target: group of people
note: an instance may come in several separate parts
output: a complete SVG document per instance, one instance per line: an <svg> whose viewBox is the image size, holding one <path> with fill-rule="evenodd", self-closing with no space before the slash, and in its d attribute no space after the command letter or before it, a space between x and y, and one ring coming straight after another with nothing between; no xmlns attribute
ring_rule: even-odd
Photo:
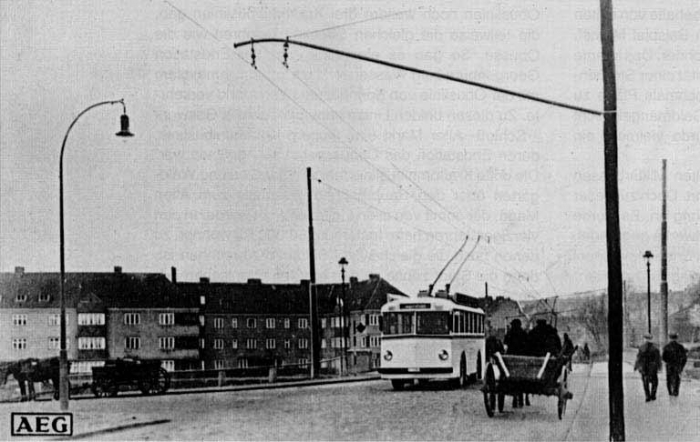
<svg viewBox="0 0 700 442"><path fill-rule="evenodd" d="M673 397L678 396L680 384L680 375L687 361L687 351L682 344L678 343L678 335L674 333L669 334L670 342L663 349L663 353L660 352L658 348L653 342L653 336L649 334L644 335L645 343L639 348L634 368L635 371L639 371L642 377L644 391L647 402L656 400L656 395L658 384L658 373L662 368L662 361L666 363L666 380L669 396Z"/></svg>
<svg viewBox="0 0 700 442"><path fill-rule="evenodd" d="M543 319L537 320L536 325L529 332L523 329L521 320L516 318L511 321L509 328L502 343L493 334L486 339L486 354L487 360L497 352L513 355L544 357L547 353L553 356L562 356L569 357L574 354L577 349L566 332L562 343L556 328L549 324ZM513 407L518 408L529 404L529 397L521 395L513 396Z"/></svg>

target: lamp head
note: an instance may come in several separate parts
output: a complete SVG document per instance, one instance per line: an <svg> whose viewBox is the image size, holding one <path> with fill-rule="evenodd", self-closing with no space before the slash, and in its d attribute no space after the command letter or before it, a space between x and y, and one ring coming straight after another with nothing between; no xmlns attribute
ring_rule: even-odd
<svg viewBox="0 0 700 442"><path fill-rule="evenodd" d="M338 263L342 267L349 264L345 257L342 257Z"/></svg>
<svg viewBox="0 0 700 442"><path fill-rule="evenodd" d="M116 136L121 137L132 137L135 135L129 131L129 118L125 113L121 115L120 119L121 129L120 131L116 133Z"/></svg>
<svg viewBox="0 0 700 442"><path fill-rule="evenodd" d="M651 251L647 250L643 256L643 257L648 259L653 258L653 255Z"/></svg>

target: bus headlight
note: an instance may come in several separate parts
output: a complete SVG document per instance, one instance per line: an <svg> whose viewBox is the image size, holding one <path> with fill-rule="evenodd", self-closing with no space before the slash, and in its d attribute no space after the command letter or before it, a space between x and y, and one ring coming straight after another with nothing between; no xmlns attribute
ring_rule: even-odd
<svg viewBox="0 0 700 442"><path fill-rule="evenodd" d="M448 350L443 349L438 355L439 359L443 361L447 360L449 357L449 353L446 351Z"/></svg>
<svg viewBox="0 0 700 442"><path fill-rule="evenodd" d="M393 357L393 354L389 351L387 350L384 355L383 358L387 361L391 361Z"/></svg>

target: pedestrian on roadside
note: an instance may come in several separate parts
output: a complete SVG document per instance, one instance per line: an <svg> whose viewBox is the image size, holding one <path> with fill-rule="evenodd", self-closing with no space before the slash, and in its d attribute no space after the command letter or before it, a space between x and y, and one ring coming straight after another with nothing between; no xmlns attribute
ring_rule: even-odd
<svg viewBox="0 0 700 442"><path fill-rule="evenodd" d="M660 352L656 345L652 342L653 336L645 333L644 338L646 342L639 348L635 365L634 370L641 373L646 402L656 400L656 395L658 384L658 373L662 365Z"/></svg>
<svg viewBox="0 0 700 442"><path fill-rule="evenodd" d="M585 362L589 362L591 354L587 342L585 342L584 345L582 352L584 354L582 355Z"/></svg>
<svg viewBox="0 0 700 442"><path fill-rule="evenodd" d="M485 343L486 361L490 361L493 356L497 353L505 353L505 349L503 344L494 331L492 326L489 321L487 325L488 329L488 336L486 339Z"/></svg>
<svg viewBox="0 0 700 442"><path fill-rule="evenodd" d="M678 336L676 333L672 333L668 336L671 340L663 349L662 359L666 364L666 374L667 388L670 396L679 396L680 376L682 371L687 361L687 351L684 346L677 342Z"/></svg>
<svg viewBox="0 0 700 442"><path fill-rule="evenodd" d="M563 358L568 359L567 364L570 371L572 370L572 358L577 349L569 337L568 333L564 333L563 337L563 341L562 348L560 353Z"/></svg>

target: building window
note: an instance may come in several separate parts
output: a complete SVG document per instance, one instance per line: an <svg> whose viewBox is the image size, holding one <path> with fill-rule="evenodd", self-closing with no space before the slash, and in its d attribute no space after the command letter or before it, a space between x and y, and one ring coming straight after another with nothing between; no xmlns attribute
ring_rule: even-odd
<svg viewBox="0 0 700 442"><path fill-rule="evenodd" d="M206 347L205 344L205 338L201 338L199 339L200 349L204 349Z"/></svg>
<svg viewBox="0 0 700 442"><path fill-rule="evenodd" d="M284 342L284 348L286 349L290 349L291 347L291 340L289 339L285 339Z"/></svg>
<svg viewBox="0 0 700 442"><path fill-rule="evenodd" d="M231 323L232 328L238 328L238 322L237 318L232 318Z"/></svg>
<svg viewBox="0 0 700 442"><path fill-rule="evenodd" d="M248 368L248 360L245 358L239 358L237 361L237 367L240 368Z"/></svg>
<svg viewBox="0 0 700 442"><path fill-rule="evenodd" d="M306 358L299 358L298 360L298 364L299 364L301 368L308 368L308 366L309 360Z"/></svg>
<svg viewBox="0 0 700 442"><path fill-rule="evenodd" d="M204 327L206 322L205 317L204 315L199 315L199 322L202 327Z"/></svg>
<svg viewBox="0 0 700 442"><path fill-rule="evenodd" d="M266 321L266 328L270 329L274 329L276 328L275 319L273 318L267 318Z"/></svg>
<svg viewBox="0 0 700 442"><path fill-rule="evenodd" d="M129 350L138 350L140 347L140 337L126 337L125 340L125 348Z"/></svg>
<svg viewBox="0 0 700 442"><path fill-rule="evenodd" d="M323 349L327 348L327 344L325 339L322 339L321 342L321 348Z"/></svg>
<svg viewBox="0 0 700 442"><path fill-rule="evenodd" d="M276 341L277 340L268 338L267 340L266 338L266 348L269 349L275 349L276 347Z"/></svg>
<svg viewBox="0 0 700 442"><path fill-rule="evenodd" d="M224 340L222 339L215 339L214 342L214 349L221 350L224 348Z"/></svg>
<svg viewBox="0 0 700 442"><path fill-rule="evenodd" d="M298 347L301 349L307 349L308 347L308 339L303 338L298 340Z"/></svg>
<svg viewBox="0 0 700 442"><path fill-rule="evenodd" d="M321 318L321 329L326 328L326 318Z"/></svg>
<svg viewBox="0 0 700 442"><path fill-rule="evenodd" d="M200 296L200 305L205 305L206 300L205 296Z"/></svg>
<svg viewBox="0 0 700 442"><path fill-rule="evenodd" d="M253 349L257 348L257 340L255 339L247 339L246 342L246 348L249 349Z"/></svg>
<svg viewBox="0 0 700 442"><path fill-rule="evenodd" d="M247 318L247 327L250 328L256 328L257 325L256 320L255 318Z"/></svg>
<svg viewBox="0 0 700 442"><path fill-rule="evenodd" d="M49 326L60 326L60 314L52 314L50 315L49 316ZM70 324L69 323L69 318L70 318L67 314L65 318L66 322L66 325Z"/></svg>
<svg viewBox="0 0 700 442"><path fill-rule="evenodd" d="M285 329L289 329L290 327L290 319L288 318L284 318L284 327Z"/></svg>
<svg viewBox="0 0 700 442"><path fill-rule="evenodd" d="M138 313L125 313L124 316L124 324L127 325L136 325L140 324L140 314Z"/></svg>
<svg viewBox="0 0 700 442"><path fill-rule="evenodd" d="M175 371L175 361L173 360L162 360L161 363L161 367L166 370L166 371L171 372Z"/></svg>
<svg viewBox="0 0 700 442"><path fill-rule="evenodd" d="M306 318L299 318L298 321L298 328L301 329L307 329L308 327L308 319Z"/></svg>
<svg viewBox="0 0 700 442"><path fill-rule="evenodd" d="M220 329L224 328L224 318L218 317L214 319L214 328L219 329Z"/></svg>
<svg viewBox="0 0 700 442"><path fill-rule="evenodd" d="M105 325L105 313L79 313L78 316L78 325Z"/></svg>
<svg viewBox="0 0 700 442"><path fill-rule="evenodd" d="M38 297L38 301L41 302L46 302L50 300L50 294L48 293L40 293Z"/></svg>
<svg viewBox="0 0 700 442"><path fill-rule="evenodd" d="M12 317L13 325L16 326L23 326L27 325L27 315L25 314L13 314Z"/></svg>
<svg viewBox="0 0 700 442"><path fill-rule="evenodd" d="M367 336L362 336L360 342L360 347L365 348L366 348L368 343L367 340Z"/></svg>
<svg viewBox="0 0 700 442"><path fill-rule="evenodd" d="M369 337L370 347L379 347L381 344L381 340L380 336L371 336Z"/></svg>
<svg viewBox="0 0 700 442"><path fill-rule="evenodd" d="M369 325L372 326L378 326L379 324L379 319L380 315L376 314L370 314L369 317Z"/></svg>
<svg viewBox="0 0 700 442"><path fill-rule="evenodd" d="M232 342L232 348L234 349L238 349L238 341L237 339L233 339Z"/></svg>
<svg viewBox="0 0 700 442"><path fill-rule="evenodd" d="M83 350L104 350L106 347L106 342L104 337L78 337L78 349Z"/></svg>
<svg viewBox="0 0 700 442"><path fill-rule="evenodd" d="M12 339L12 346L13 350L25 350L27 347L27 342L26 338L16 338Z"/></svg>
<svg viewBox="0 0 700 442"><path fill-rule="evenodd" d="M175 321L175 314L173 313L160 313L159 316L159 325L166 326L170 326L174 325Z"/></svg>
<svg viewBox="0 0 700 442"><path fill-rule="evenodd" d="M160 337L159 340L159 348L162 350L173 350L175 347L175 341L174 337Z"/></svg>
<svg viewBox="0 0 700 442"><path fill-rule="evenodd" d="M60 338L58 337L49 337L48 340L48 349L57 350L61 349L60 348Z"/></svg>
<svg viewBox="0 0 700 442"><path fill-rule="evenodd" d="M223 360L215 360L214 363L214 369L224 369L225 367L225 361Z"/></svg>
<svg viewBox="0 0 700 442"><path fill-rule="evenodd" d="M340 328L341 326L341 324L340 317L335 317L331 318L331 327L334 328Z"/></svg>
<svg viewBox="0 0 700 442"><path fill-rule="evenodd" d="M15 301L19 303L24 302L27 300L27 295L25 294L18 294L15 299Z"/></svg>

